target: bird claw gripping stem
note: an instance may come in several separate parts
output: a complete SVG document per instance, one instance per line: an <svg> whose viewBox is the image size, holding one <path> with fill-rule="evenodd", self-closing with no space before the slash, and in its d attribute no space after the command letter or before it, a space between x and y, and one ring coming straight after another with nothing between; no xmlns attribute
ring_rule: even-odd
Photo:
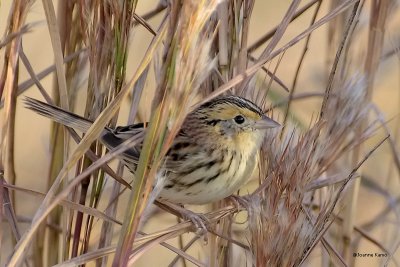
<svg viewBox="0 0 400 267"><path fill-rule="evenodd" d="M192 211L185 209L183 206L166 201L158 200L155 201L155 202L157 206L176 215L176 216L180 217L185 220L187 220L191 222L195 228L194 232L198 235L204 235L206 239L206 234L208 231L207 227L210 223L209 219L204 215L199 213L196 213Z"/></svg>
<svg viewBox="0 0 400 267"><path fill-rule="evenodd" d="M182 215L184 219L191 221L196 228L196 234L201 236L206 234L208 231L207 225L209 225L209 221L207 217L202 214L193 212L189 210L183 209L182 208L181 215Z"/></svg>
<svg viewBox="0 0 400 267"><path fill-rule="evenodd" d="M249 207L250 203L250 195L240 196L236 195L232 195L228 197L228 198L237 209L239 211L243 209L243 208L246 209Z"/></svg>

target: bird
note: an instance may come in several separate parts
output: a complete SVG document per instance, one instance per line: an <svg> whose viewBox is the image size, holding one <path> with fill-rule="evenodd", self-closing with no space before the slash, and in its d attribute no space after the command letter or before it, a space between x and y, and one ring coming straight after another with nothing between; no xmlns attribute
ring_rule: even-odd
<svg viewBox="0 0 400 267"><path fill-rule="evenodd" d="M279 127L279 123L265 115L261 108L248 99L233 95L224 95L215 98L201 105L187 115L181 127L165 157L165 163L159 171L165 175L165 183L159 195L159 199L182 205L190 204L199 205L211 203L226 198L239 190L248 180L256 166L257 154L269 129ZM26 97L25 102L27 108L66 126L86 133L93 122L76 114L69 112L57 107L32 98ZM143 134L147 123L137 123L130 125L113 128L105 127L99 139L108 149L112 149L134 135ZM135 172L139 158L142 143L121 153L120 158L131 172Z"/></svg>

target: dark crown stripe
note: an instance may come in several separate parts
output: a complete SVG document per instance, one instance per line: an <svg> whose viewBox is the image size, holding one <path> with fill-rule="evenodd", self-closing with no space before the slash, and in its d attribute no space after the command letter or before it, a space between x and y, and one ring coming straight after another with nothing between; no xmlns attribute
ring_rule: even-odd
<svg viewBox="0 0 400 267"><path fill-rule="evenodd" d="M238 96L234 96L232 95L230 96L224 96L216 98L202 105L199 109L211 108L221 104L231 104L235 105L239 107L248 109L260 115L264 115L261 109L256 105L252 102L248 100Z"/></svg>

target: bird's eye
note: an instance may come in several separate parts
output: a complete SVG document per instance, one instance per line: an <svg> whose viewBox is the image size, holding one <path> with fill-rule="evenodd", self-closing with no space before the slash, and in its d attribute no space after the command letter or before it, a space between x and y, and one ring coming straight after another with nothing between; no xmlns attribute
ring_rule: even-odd
<svg viewBox="0 0 400 267"><path fill-rule="evenodd" d="M243 116L239 115L235 117L234 120L237 124L242 124L245 120L245 118Z"/></svg>

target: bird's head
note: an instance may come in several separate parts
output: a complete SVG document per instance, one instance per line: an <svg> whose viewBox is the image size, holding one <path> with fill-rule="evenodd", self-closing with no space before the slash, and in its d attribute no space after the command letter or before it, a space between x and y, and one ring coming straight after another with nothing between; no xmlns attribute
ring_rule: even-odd
<svg viewBox="0 0 400 267"><path fill-rule="evenodd" d="M197 131L203 137L210 140L215 140L215 143L220 143L235 144L241 146L245 146L253 144L258 148L261 144L267 129L280 126L280 124L266 116L258 106L252 102L244 98L237 96L221 96L210 101L202 105L189 115L187 119L189 130Z"/></svg>

